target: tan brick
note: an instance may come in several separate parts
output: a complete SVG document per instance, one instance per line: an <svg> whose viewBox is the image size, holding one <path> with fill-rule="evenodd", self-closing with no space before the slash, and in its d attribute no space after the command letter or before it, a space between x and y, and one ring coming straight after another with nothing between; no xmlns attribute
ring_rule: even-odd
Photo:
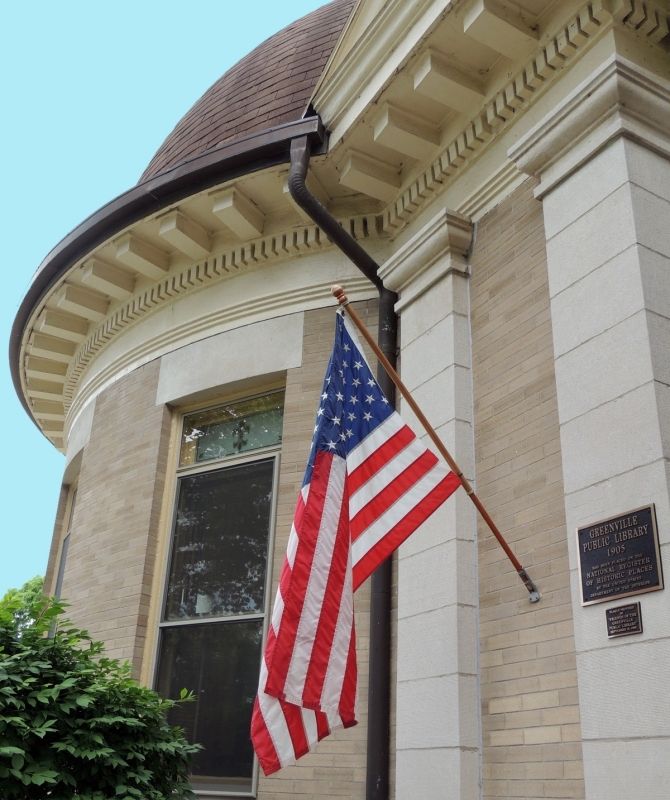
<svg viewBox="0 0 670 800"><path fill-rule="evenodd" d="M579 723L580 719L579 706L563 706L552 708L542 709L542 724L549 725L557 725L555 724L568 725L574 723Z"/></svg>
<svg viewBox="0 0 670 800"><path fill-rule="evenodd" d="M523 731L517 730L504 730L502 731L490 731L488 735L488 740L491 746L507 745L524 744Z"/></svg>
<svg viewBox="0 0 670 800"><path fill-rule="evenodd" d="M81 460L72 537L66 566L63 596L71 602L70 618L106 643L109 656L132 660L135 674L139 674L149 617L154 567L160 537L169 538L170 530L158 530L166 473L175 466L168 463L170 411L155 405L159 361L152 362L125 376L98 395L90 438ZM316 752L304 757L299 764L269 778L259 778L258 800L318 797L322 800L362 799L365 795L366 736L369 641L369 583L357 592L356 602L360 703L359 726L345 731L338 731L319 744ZM277 501L276 528L273 557L273 584L277 583L309 447L316 404L332 342L333 320L332 308L305 313L303 361L301 367L287 371L286 410ZM49 586L53 585L62 535L67 487L63 489L48 572ZM376 325L376 302L356 304L373 330ZM391 719L394 719L395 695L392 691ZM395 622L391 636L395 647ZM396 737L392 728L392 749Z"/></svg>
<svg viewBox="0 0 670 800"><path fill-rule="evenodd" d="M509 730L514 729L524 729L530 727L535 727L544 724L542 720L542 712L539 710L530 710L510 713L505 715L505 728Z"/></svg>
<svg viewBox="0 0 670 800"><path fill-rule="evenodd" d="M584 794L583 779L576 779L574 780L567 780L545 781L543 788L543 793L546 798L583 798Z"/></svg>
<svg viewBox="0 0 670 800"><path fill-rule="evenodd" d="M495 698L490 700L488 706L488 714L501 714L507 712L520 711L522 707L522 698L518 697L504 697L500 698Z"/></svg>
<svg viewBox="0 0 670 800"><path fill-rule="evenodd" d="M542 603L530 607L514 570L482 524L479 529L481 691L484 699L482 721L485 741L498 746L484 748L485 798L564 796L559 792L583 792L581 781L581 749L572 726L579 722L568 562L565 529L560 448L542 210L532 194L532 184L528 181L478 223L478 231L472 256L471 314L477 492L544 595ZM544 753L545 743L553 749L550 758ZM513 764L515 774L501 768Z"/></svg>
<svg viewBox="0 0 670 800"><path fill-rule="evenodd" d="M563 689L559 692L560 700L561 705L572 705L570 704L578 705L579 701L577 687Z"/></svg>
<svg viewBox="0 0 670 800"><path fill-rule="evenodd" d="M571 762L564 762L563 767L564 776L566 779L583 780L584 775L583 764L579 761L573 761Z"/></svg>
<svg viewBox="0 0 670 800"><path fill-rule="evenodd" d="M70 602L69 615L73 621L107 644L109 655L133 662L134 674L138 675L146 625L163 488L169 436L169 414L166 408L154 406L159 363L153 362L136 370L101 393L97 398L89 443L82 454L70 543L63 584L63 597Z"/></svg>
<svg viewBox="0 0 670 800"><path fill-rule="evenodd" d="M558 691L553 691L549 692L544 692L525 695L522 699L522 705L524 709L539 709L558 706L560 701Z"/></svg>
<svg viewBox="0 0 670 800"><path fill-rule="evenodd" d="M567 724L561 726L561 737L563 742L581 742L581 728L580 724Z"/></svg>
<svg viewBox="0 0 670 800"><path fill-rule="evenodd" d="M564 770L564 764L561 762L546 763L543 762L539 763L527 764L523 766L527 778L544 779L561 779L565 777Z"/></svg>
<svg viewBox="0 0 670 800"><path fill-rule="evenodd" d="M523 740L525 744L538 744L561 741L561 726L539 726L541 727L530 728L523 731Z"/></svg>
<svg viewBox="0 0 670 800"><path fill-rule="evenodd" d="M514 780L509 783L508 795L511 797L539 797L543 792L543 782L539 780Z"/></svg>

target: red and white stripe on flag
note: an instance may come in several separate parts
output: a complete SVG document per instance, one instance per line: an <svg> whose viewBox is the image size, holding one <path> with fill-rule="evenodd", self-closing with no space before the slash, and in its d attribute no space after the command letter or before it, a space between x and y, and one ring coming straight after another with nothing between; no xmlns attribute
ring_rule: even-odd
<svg viewBox="0 0 670 800"><path fill-rule="evenodd" d="M335 345L326 374L305 479L297 505L267 639L252 718L251 737L257 757L266 775L293 763L335 728L356 725L357 678L353 592L460 484L459 478L420 442L389 405L375 381L349 322L338 312Z"/></svg>

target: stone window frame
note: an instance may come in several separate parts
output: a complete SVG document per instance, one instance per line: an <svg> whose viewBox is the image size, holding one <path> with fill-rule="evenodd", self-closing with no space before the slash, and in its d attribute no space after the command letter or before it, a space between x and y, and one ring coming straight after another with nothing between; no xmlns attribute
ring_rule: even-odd
<svg viewBox="0 0 670 800"><path fill-rule="evenodd" d="M56 562L56 568L53 574L53 589L51 593L54 597L60 600L62 593L62 589L71 534L73 529L73 520L76 503L78 485L76 481L65 487L66 495L63 514L63 526L60 538Z"/></svg>
<svg viewBox="0 0 670 800"><path fill-rule="evenodd" d="M212 472L228 466L235 466L273 459L272 498L268 537L263 614L257 616L263 620L262 629L261 656L264 650L271 614L273 576L275 572L274 560L282 449L283 441L268 447L185 466L180 466L181 445L185 418L197 412L212 410L242 401L285 391L285 384L274 382L255 386L227 395L216 394L216 400L210 399L173 409L172 450L166 485L166 513L162 527L164 532L163 553L157 564L159 575L158 590L154 597L154 618L149 677L149 685L155 688L158 678L162 628L173 627L179 622L169 622L163 619L167 596L172 549L180 487L180 478L184 476ZM221 789L217 790L194 789L195 796L200 800L211 798L254 798L258 795L259 772L258 761L254 755L250 791ZM193 620L185 624L206 624L223 621L214 617L205 621Z"/></svg>

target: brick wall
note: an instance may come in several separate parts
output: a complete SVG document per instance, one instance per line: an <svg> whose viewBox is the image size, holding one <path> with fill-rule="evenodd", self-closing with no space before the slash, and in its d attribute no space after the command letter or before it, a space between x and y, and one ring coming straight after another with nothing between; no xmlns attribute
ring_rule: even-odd
<svg viewBox="0 0 670 800"><path fill-rule="evenodd" d="M158 537L168 537L169 530L158 531L160 507L164 490L169 440L169 410L155 404L159 364L157 360L122 378L97 398L90 440L83 453L63 594L71 604L69 618L105 642L109 656L131 660L139 675ZM346 731L339 731L319 744L317 751L302 758L299 763L270 778L260 777L258 800L280 800L300 796L331 800L344 797L354 800L365 797L369 628L369 582L358 591L355 598L359 677L359 725ZM272 599L276 591L279 570L283 562L297 495L300 489L324 372L332 347L334 324L333 308L306 312L305 317L302 366L287 372L285 414L277 506ZM372 331L377 329L376 301L357 304L359 312Z"/></svg>
<svg viewBox="0 0 670 800"><path fill-rule="evenodd" d="M107 656L132 661L135 675L139 675L146 631L147 618L169 439L169 413L167 408L154 406L159 366L157 360L136 370L114 384L97 398L90 439L83 453L62 593L71 606L67 614L73 623L88 630L94 638L105 641Z"/></svg>
<svg viewBox="0 0 670 800"><path fill-rule="evenodd" d="M584 796L580 724L566 538L561 461L543 222L541 204L533 198L530 181L479 222L472 257L471 293L477 491L543 595L540 603L531 606L516 573L487 529L479 524L480 642L485 798L580 798Z"/></svg>
<svg viewBox="0 0 670 800"><path fill-rule="evenodd" d="M321 800L361 799L365 797L369 624L370 595L368 581L356 592L355 605L359 682L359 724L353 728L338 731L318 744L316 751L305 756L295 766L286 768L269 778L260 777L258 800L287 800L294 797L317 797ZM275 567L272 594L276 593L279 572L285 553L297 496L301 486L326 365L332 349L334 326L333 307L305 313L302 366L287 372L284 425L278 500L274 560ZM370 329L375 331L377 325L376 302L356 304L357 309Z"/></svg>

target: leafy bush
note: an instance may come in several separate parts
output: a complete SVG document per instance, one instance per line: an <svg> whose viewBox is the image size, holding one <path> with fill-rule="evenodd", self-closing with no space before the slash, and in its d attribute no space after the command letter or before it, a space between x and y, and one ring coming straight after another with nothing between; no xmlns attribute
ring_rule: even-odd
<svg viewBox="0 0 670 800"><path fill-rule="evenodd" d="M32 623L31 614L35 611L39 612L42 608L44 599L43 594L43 577L35 576L18 589L9 589L0 601L0 624L12 626L19 632Z"/></svg>
<svg viewBox="0 0 670 800"><path fill-rule="evenodd" d="M27 585L21 590L11 590L0 602L0 797L5 800L182 800L193 796L188 784L189 760L198 747L187 743L181 729L169 726L164 715L175 703L161 699L156 693L137 684L130 676L130 666L104 657L102 643L92 641L88 634L62 619L63 603L42 597Z"/></svg>

